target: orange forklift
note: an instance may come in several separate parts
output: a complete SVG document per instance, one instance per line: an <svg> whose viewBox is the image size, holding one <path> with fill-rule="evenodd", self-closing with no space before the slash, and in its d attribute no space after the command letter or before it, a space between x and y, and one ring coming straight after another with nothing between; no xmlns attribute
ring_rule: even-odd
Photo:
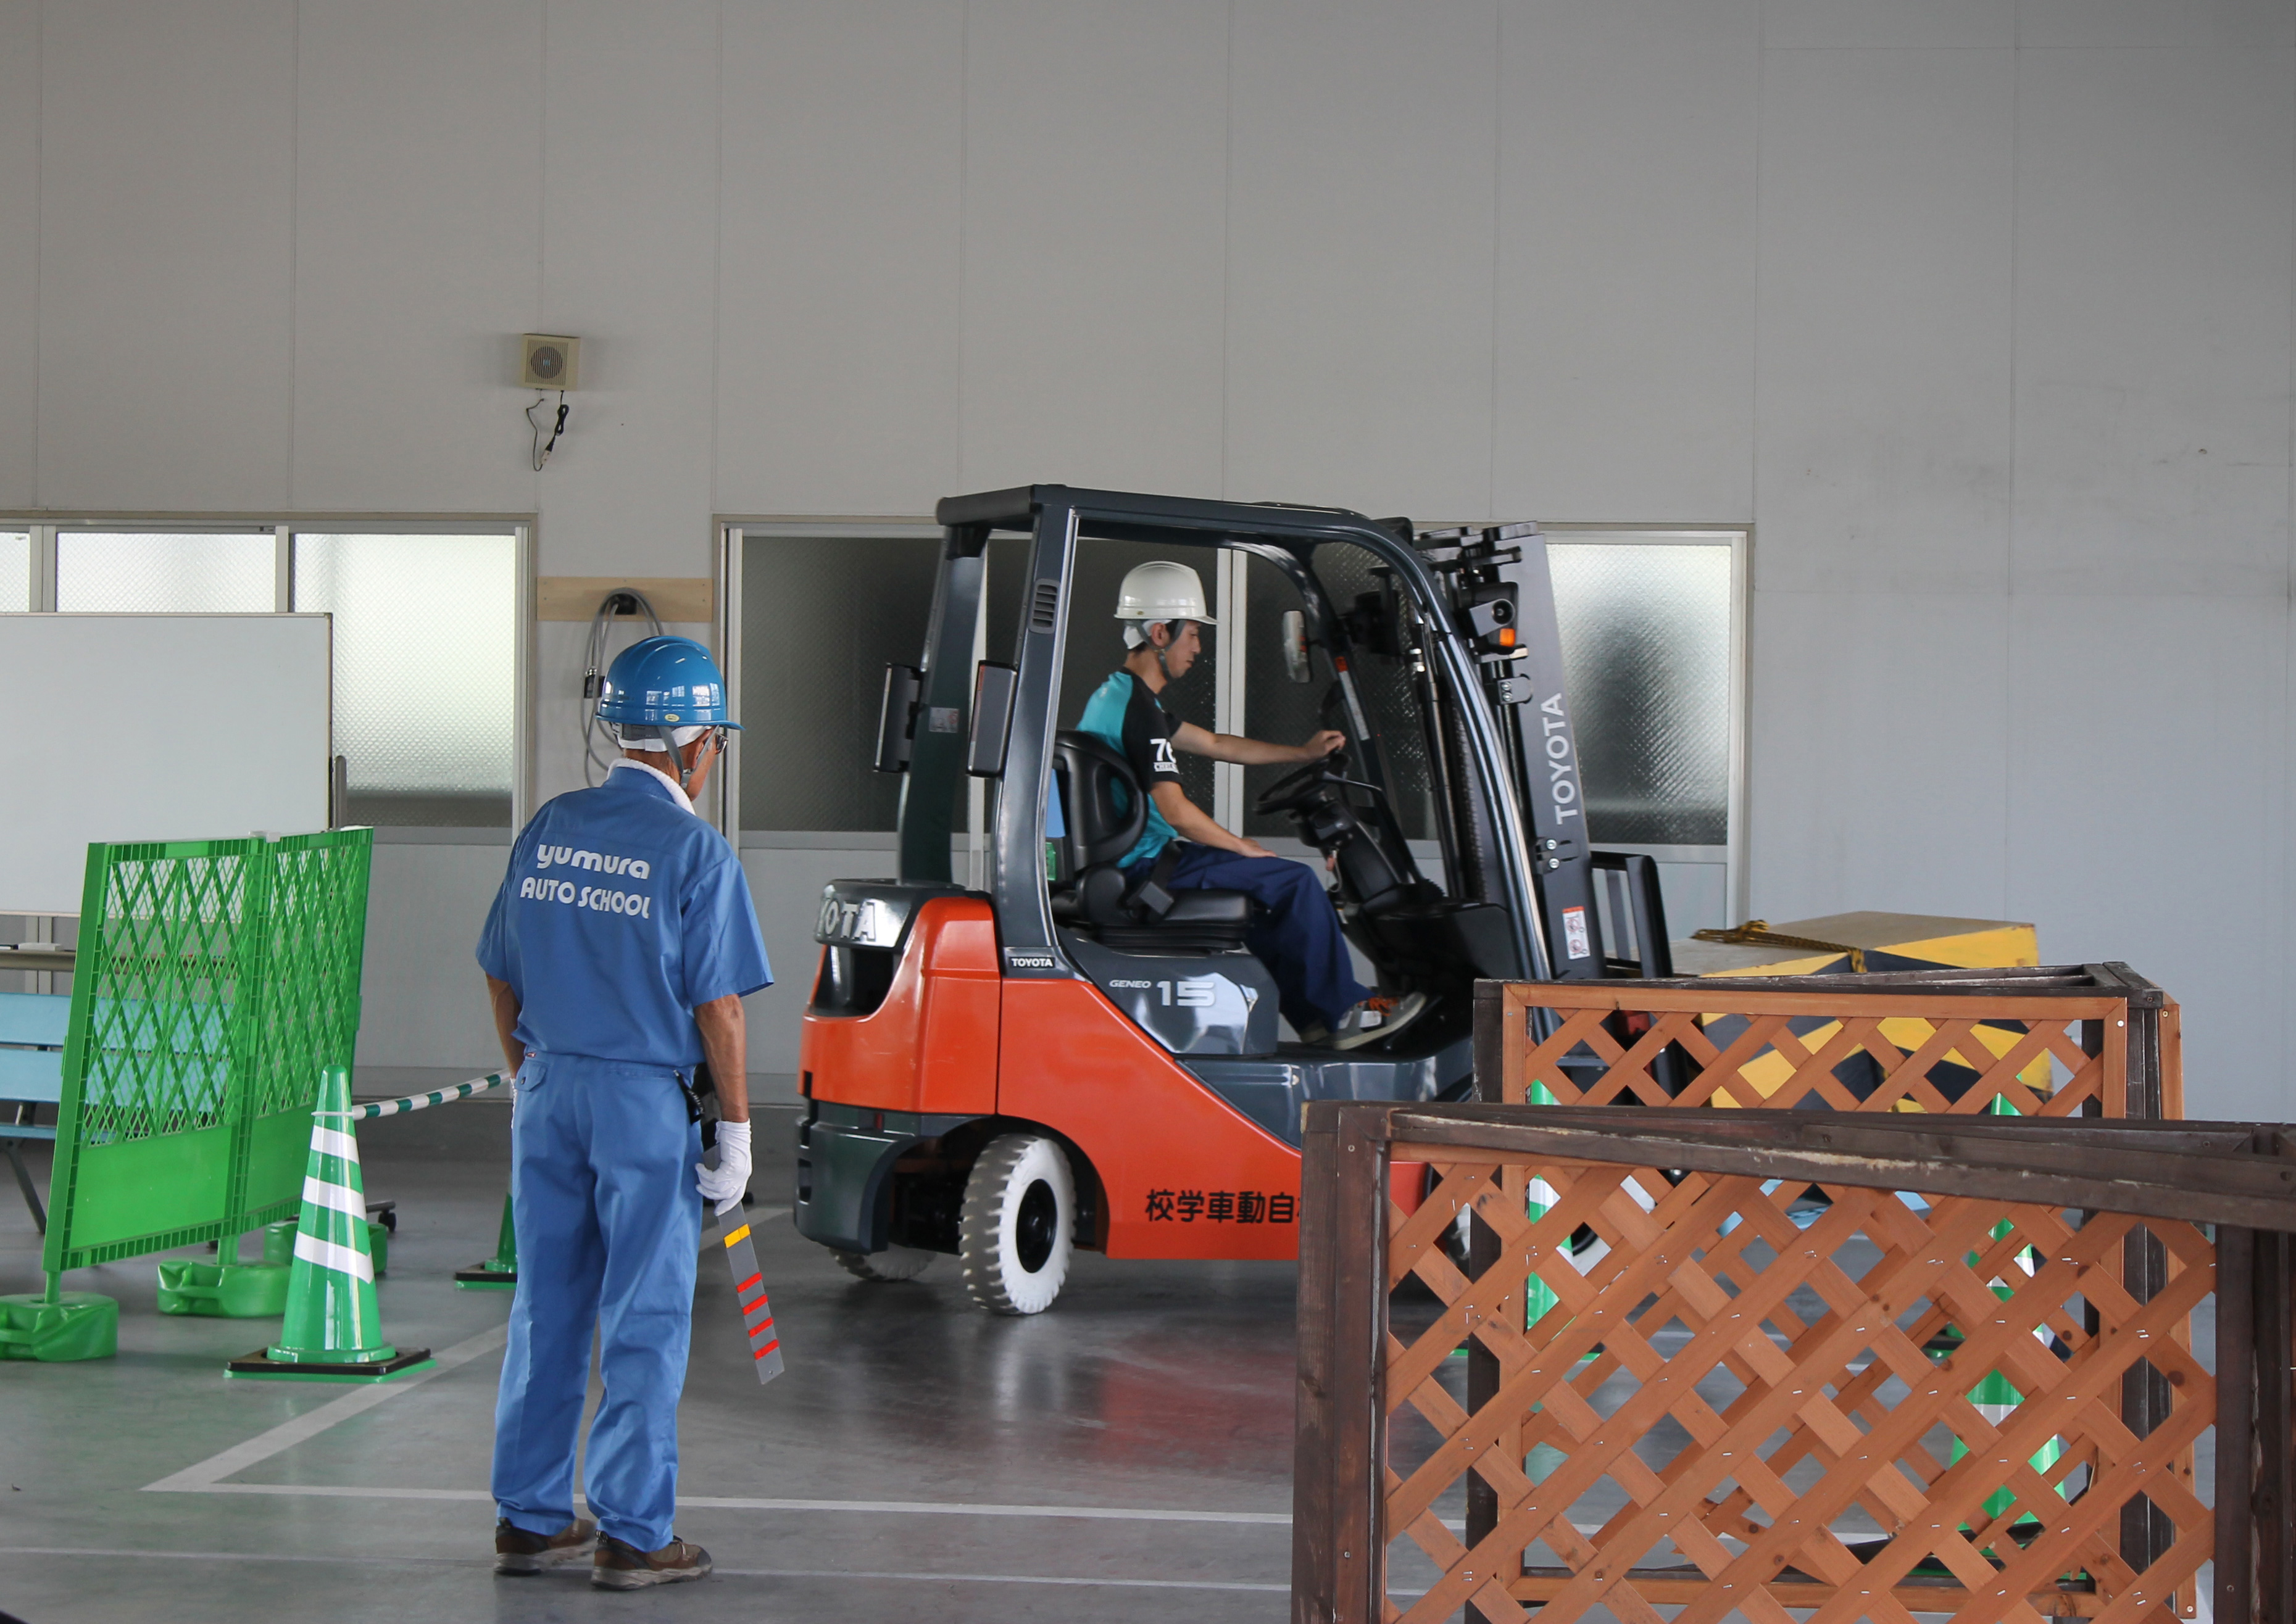
<svg viewBox="0 0 2296 1624"><path fill-rule="evenodd" d="M1302 1106L1312 1099L1459 1099L1472 1090L1472 996L1474 982L1672 973L1655 863L1591 848L1544 543L1531 525L1432 532L1340 510L1213 502L1041 486L943 500L938 580L921 664L887 669L876 767L903 775L896 880L836 881L824 888L815 934L823 950L802 1034L796 1228L869 1281L914 1278L940 1253L957 1256L972 1300L996 1313L1034 1314L1053 1304L1077 1247L1131 1258L1283 1260L1297 1256ZM1346 747L1267 787L1254 810L1284 816L1326 863L1345 933L1385 994L1427 993L1429 1010L1393 1037L1344 1051L1284 1041L1273 978L1245 945L1254 904L1241 892L1165 889L1117 867L1140 835L1148 801L1122 755L1056 714L1070 629L1107 626L1107 605L1070 603L1081 542L1143 543L1183 563L1235 549L1273 566L1299 594L1278 634L1288 673L1320 688L1320 724L1345 733ZM975 659L992 537L1018 559L1009 658ZM974 781L981 785L986 873L979 890L956 883L951 847ZM1435 837L1440 875L1422 872L1396 803L1406 775L1415 827Z"/></svg>

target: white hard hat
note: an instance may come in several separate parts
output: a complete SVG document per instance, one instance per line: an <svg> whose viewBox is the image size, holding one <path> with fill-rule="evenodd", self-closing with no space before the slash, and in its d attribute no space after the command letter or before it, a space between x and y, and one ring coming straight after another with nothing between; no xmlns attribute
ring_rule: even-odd
<svg viewBox="0 0 2296 1624"><path fill-rule="evenodd" d="M1130 570L1121 582L1116 619L1152 623L1185 620L1214 626L1218 623L1209 613L1203 586L1194 568L1176 562L1159 560L1142 564Z"/></svg>

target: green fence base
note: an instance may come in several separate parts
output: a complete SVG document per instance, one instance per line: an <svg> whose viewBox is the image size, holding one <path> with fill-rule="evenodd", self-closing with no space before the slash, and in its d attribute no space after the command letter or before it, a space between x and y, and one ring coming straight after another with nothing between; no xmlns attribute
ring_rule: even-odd
<svg viewBox="0 0 2296 1624"><path fill-rule="evenodd" d="M167 1314L241 1318L278 1318L284 1312L291 1269L271 1261L215 1263L189 1260L166 1260L158 1263L157 1308Z"/></svg>
<svg viewBox="0 0 2296 1624"><path fill-rule="evenodd" d="M293 1258L293 1245L299 1220L285 1220L266 1226L263 1231L263 1257L266 1263L291 1265ZM381 1222L370 1219L367 1222L370 1253L375 1275L379 1277L387 1272L390 1230Z"/></svg>
<svg viewBox="0 0 2296 1624"><path fill-rule="evenodd" d="M116 1299L94 1293L62 1293L54 1302L38 1293L0 1296L0 1359L63 1362L106 1359L117 1353L119 1308Z"/></svg>

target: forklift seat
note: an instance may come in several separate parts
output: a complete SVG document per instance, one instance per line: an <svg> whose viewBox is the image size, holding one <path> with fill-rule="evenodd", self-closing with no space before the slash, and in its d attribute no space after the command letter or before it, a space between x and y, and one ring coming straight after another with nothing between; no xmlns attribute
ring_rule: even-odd
<svg viewBox="0 0 2296 1624"><path fill-rule="evenodd" d="M1194 888L1164 894L1148 879L1129 880L1119 866L1145 828L1148 803L1124 756L1095 734L1063 730L1054 742L1054 789L1061 798L1064 834L1059 838L1062 880L1054 885L1054 907L1056 918L1111 947L1225 950L1240 945L1254 921L1255 905L1246 893Z"/></svg>

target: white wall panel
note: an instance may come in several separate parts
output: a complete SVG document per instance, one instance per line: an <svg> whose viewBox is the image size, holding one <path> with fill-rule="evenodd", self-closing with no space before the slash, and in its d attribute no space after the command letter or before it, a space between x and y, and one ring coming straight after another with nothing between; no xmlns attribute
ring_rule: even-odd
<svg viewBox="0 0 2296 1624"><path fill-rule="evenodd" d="M2015 0L1760 0L1763 45L1769 49L1827 48L1939 48L2005 47L2014 43Z"/></svg>
<svg viewBox="0 0 2296 1624"><path fill-rule="evenodd" d="M510 857L508 845L438 845L382 842L374 846L370 882L357 1060L362 1066L466 1068L464 1077L498 1069L503 1063L475 949Z"/></svg>
<svg viewBox="0 0 2296 1624"><path fill-rule="evenodd" d="M1432 519L1485 517L1491 492L1492 314L1498 61L1496 0L1432 0L1406 7L1359 0L1237 0L1232 71L1227 495L1340 505Z"/></svg>
<svg viewBox="0 0 2296 1624"><path fill-rule="evenodd" d="M39 498L49 506L136 508L269 507L287 497L295 36L294 0L90 0L46 7L41 56Z"/></svg>
<svg viewBox="0 0 2296 1624"><path fill-rule="evenodd" d="M2215 45L2248 48L2296 45L2296 4L2290 0L2017 0L2018 43L2027 47L2121 47Z"/></svg>
<svg viewBox="0 0 2296 1624"><path fill-rule="evenodd" d="M1751 518L1756 143L1759 90L1755 0L1505 0L1502 12L1494 504L1498 516L1611 521L1742 522Z"/></svg>
<svg viewBox="0 0 2296 1624"><path fill-rule="evenodd" d="M1763 588L1997 592L2006 583L2013 453L2011 371L2013 61L2007 51L1887 49L1774 52L1764 67L1756 577Z"/></svg>
<svg viewBox="0 0 2296 1624"><path fill-rule="evenodd" d="M2126 959L2185 1003L2189 1114L2197 1117L2285 1116L2291 1105L2278 1021L2258 1014L2279 1008L2286 981L2286 610L2283 601L2163 595L2020 596L2013 601L2008 894L2013 913L2040 923L2043 956L2053 962Z"/></svg>
<svg viewBox="0 0 2296 1624"><path fill-rule="evenodd" d="M529 429L521 412L532 396L519 388L519 333L537 329L543 139L541 0L472 6L447 0L303 0L298 116L295 503L317 509L525 511L535 502Z"/></svg>
<svg viewBox="0 0 2296 1624"><path fill-rule="evenodd" d="M612 0L549 0L541 330L581 337L581 371L568 432L539 480L542 574L702 576L714 571L710 526L718 214L717 4L714 0L666 0L636 9Z"/></svg>
<svg viewBox="0 0 2296 1624"><path fill-rule="evenodd" d="M0 504L31 505L37 499L39 206L40 61L40 7L37 0L0 0Z"/></svg>
<svg viewBox="0 0 2296 1624"><path fill-rule="evenodd" d="M963 159L964 7L960 0L855 0L836 5L754 0L727 5L724 24L724 166L719 306L718 511L921 515L956 486L959 437L959 274Z"/></svg>
<svg viewBox="0 0 2296 1624"><path fill-rule="evenodd" d="M1222 439L1228 6L1224 0L1182 0L1147 7L1122 0L974 0L968 19L962 487L971 491L1043 481L1210 496L1219 491Z"/></svg>
<svg viewBox="0 0 2296 1624"><path fill-rule="evenodd" d="M2036 918L2045 959L2062 955L2053 918L2013 910L2046 902L2029 895L2016 905L2005 871L2009 634L2007 601L1998 594L1919 594L1760 592L1752 606L1750 912L1776 922L1853 910L1898 910L1964 917Z"/></svg>
<svg viewBox="0 0 2296 1624"><path fill-rule="evenodd" d="M2016 588L2282 595L2288 583L2292 230L2296 230L2296 65L2289 52L2043 50L2021 52L2018 103Z"/></svg>

